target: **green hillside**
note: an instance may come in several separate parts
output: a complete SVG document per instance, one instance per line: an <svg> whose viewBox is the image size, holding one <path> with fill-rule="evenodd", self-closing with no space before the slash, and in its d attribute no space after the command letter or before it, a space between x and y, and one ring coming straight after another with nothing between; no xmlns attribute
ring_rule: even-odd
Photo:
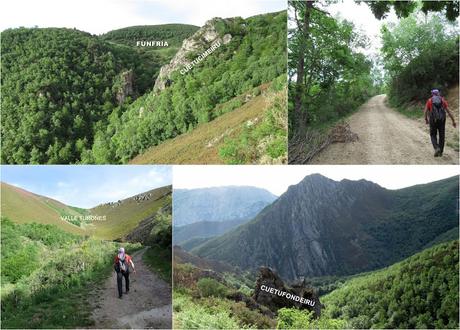
<svg viewBox="0 0 460 330"><path fill-rule="evenodd" d="M35 222L43 224L52 224L68 232L78 234L84 234L84 229L65 221L61 219L61 216L77 216L81 215L81 211L77 211L76 209L50 198L34 194L25 190L2 182L1 185L1 204L2 216L8 217L12 221L18 223L28 223Z"/></svg>
<svg viewBox="0 0 460 330"><path fill-rule="evenodd" d="M325 316L346 320L348 327L357 328L451 328L459 329L459 241L455 240L448 243L441 244L426 250L388 268L355 278L345 283L342 287L323 297L322 301L325 306Z"/></svg>
<svg viewBox="0 0 460 330"><path fill-rule="evenodd" d="M137 196L145 196L146 200L136 200L136 196L125 199L115 203L100 205L89 210L91 214L102 216L106 216L107 221L94 221L94 229L89 230L95 237L107 239L115 239L124 237L128 233L132 231L141 221L155 214L160 209L168 203L172 186L164 187L145 192Z"/></svg>
<svg viewBox="0 0 460 330"><path fill-rule="evenodd" d="M9 29L2 32L2 147L1 162L18 164L29 163L112 163L125 163L159 143L191 131L200 124L206 123L229 111L239 108L244 102L236 97L246 94L282 75L285 82L286 64L286 11L247 18L212 19L199 29L192 25L171 24L156 26L135 26L109 32L101 37L73 29L59 28L25 28ZM267 133L270 129L259 128L257 132L245 132L227 137L239 141L230 141L223 151L214 150L214 157L219 151L220 162L253 162L249 155L234 155L235 145L249 139L254 146L252 150L268 141L270 145L265 153L271 156L287 153L281 130L286 134L285 125L274 125L273 136ZM181 53L183 61L191 62L210 47L213 41L220 40L221 46L186 74L180 74L180 67L171 68L171 58ZM160 39L172 43L167 47L139 47L133 43L136 39ZM168 86L152 91L160 72L169 72L167 76ZM231 128L238 132L243 129L240 115ZM180 47L185 37L193 48ZM257 108L258 114L271 120L270 115ZM248 120L255 118L254 111Z"/></svg>
<svg viewBox="0 0 460 330"><path fill-rule="evenodd" d="M221 164L260 163L267 164L284 162L286 155L287 135L286 131L287 115L285 110L286 98L286 92L282 85L286 77L283 75L276 79L280 86L275 83L268 88L267 84L254 88L251 92L245 93L217 106L214 112L223 114L211 121L206 123L199 124L195 129L163 142L156 146L151 147L131 160L131 164L150 164L154 163L171 164ZM193 148L193 153L187 152ZM246 95L250 96L249 101Z"/></svg>
<svg viewBox="0 0 460 330"><path fill-rule="evenodd" d="M106 126L109 116L123 110L121 105L142 94L151 86L156 74L163 63L158 59L143 55L132 48L103 41L98 37L74 29L56 28L19 28L2 31L2 127L1 131L2 143L2 163L74 163L85 159L85 154L92 147L95 132Z"/></svg>
<svg viewBox="0 0 460 330"><path fill-rule="evenodd" d="M104 204L87 210L69 206L47 197L38 195L2 182L1 187L1 196L2 216L6 217L16 223L27 223L52 224L67 232L83 235L87 235L110 240L122 238L129 233L143 220L150 217L167 204L171 193L171 186L154 189L123 200ZM77 220L81 215L105 217L105 221L98 221L86 222Z"/></svg>
<svg viewBox="0 0 460 330"><path fill-rule="evenodd" d="M198 26L183 24L164 24L162 25L156 25L134 26L113 30L101 35L102 39L123 44L130 46L136 46L136 41L167 41L169 46L176 49L180 47L184 39L189 37L200 28Z"/></svg>
<svg viewBox="0 0 460 330"><path fill-rule="evenodd" d="M185 55L190 62L210 47L212 43L204 41L203 35L217 33L219 38L223 39L225 35L230 35L231 39L227 44L221 43L220 47L185 74L181 74L179 69L172 72L168 78L170 84L164 89L149 93L138 99L120 116L111 118L111 122L107 129L99 132L99 140L93 147L94 163L126 162L153 146L184 133L191 131L200 124L206 123L223 114L218 106L256 87L269 82L286 73L286 11L260 15L245 19L240 18L214 19L198 31L194 38L198 44L192 51L188 50ZM234 110L235 106L226 110Z"/></svg>

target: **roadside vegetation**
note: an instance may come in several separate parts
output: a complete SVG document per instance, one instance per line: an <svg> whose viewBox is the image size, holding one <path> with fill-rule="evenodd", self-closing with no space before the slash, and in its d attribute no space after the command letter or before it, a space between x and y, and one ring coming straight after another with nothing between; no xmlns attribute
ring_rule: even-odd
<svg viewBox="0 0 460 330"><path fill-rule="evenodd" d="M99 283L107 277L111 270L113 259L119 244L112 242L102 241L68 233L54 225L32 224L15 224L6 218L2 218L1 223L1 274L2 328L62 328L91 326L90 309L87 299L89 293ZM133 251L140 248L140 244L124 244L129 250Z"/></svg>
<svg viewBox="0 0 460 330"><path fill-rule="evenodd" d="M446 95L449 89L458 86L459 54L458 29L459 1L371 1L367 2L355 1L363 6L368 6L377 19L384 19L393 8L399 20L396 24L390 23L384 25L381 31L382 47L378 53L368 56L365 51L371 45L364 32L359 30L349 21L333 16L329 13L329 6L336 1L317 2L299 1L289 1L289 19L292 26L288 33L289 123L289 163L307 163L331 143L356 141L357 137L345 122L346 118L371 97L383 93L388 94L389 104L408 116L416 118L422 116L424 103L429 98L431 89L438 88Z"/></svg>

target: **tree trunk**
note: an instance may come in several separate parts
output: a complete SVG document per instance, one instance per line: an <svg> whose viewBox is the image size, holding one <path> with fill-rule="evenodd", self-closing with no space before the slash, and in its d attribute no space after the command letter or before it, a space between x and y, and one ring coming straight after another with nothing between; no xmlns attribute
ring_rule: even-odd
<svg viewBox="0 0 460 330"><path fill-rule="evenodd" d="M297 121L296 129L303 133L306 130L307 112L306 110L302 108L302 102L304 90L305 64L305 55L306 45L304 41L306 41L308 37L309 28L310 22L310 17L314 2L312 1L305 1L305 8L304 12L303 19L298 22L302 25L298 27L301 31L301 41L299 45L299 57L297 65L297 71L296 86L294 98L294 111L295 117Z"/></svg>

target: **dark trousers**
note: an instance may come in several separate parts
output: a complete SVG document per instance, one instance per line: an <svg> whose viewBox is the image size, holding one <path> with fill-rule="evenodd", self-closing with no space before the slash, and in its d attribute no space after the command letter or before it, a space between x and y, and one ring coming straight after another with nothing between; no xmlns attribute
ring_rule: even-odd
<svg viewBox="0 0 460 330"><path fill-rule="evenodd" d="M117 283L119 296L122 296L122 281L123 277L125 278L126 288L126 292L130 291L129 290L129 272L123 272L119 271L118 273L117 271Z"/></svg>
<svg viewBox="0 0 460 330"><path fill-rule="evenodd" d="M430 120L430 134L431 140L433 147L435 150L439 148L442 154L443 151L445 142L445 129L446 119L439 121ZM437 138L437 137L439 131L439 142Z"/></svg>

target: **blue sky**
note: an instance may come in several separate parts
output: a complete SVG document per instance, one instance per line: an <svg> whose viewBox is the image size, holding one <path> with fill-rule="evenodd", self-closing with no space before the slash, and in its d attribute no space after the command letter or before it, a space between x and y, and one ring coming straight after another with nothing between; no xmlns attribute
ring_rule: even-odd
<svg viewBox="0 0 460 330"><path fill-rule="evenodd" d="M15 0L3 2L0 14L0 31L9 28L22 26L29 27L63 27L74 28L95 34L101 34L113 29L136 25L149 25L171 23L181 23L202 26L208 20L214 17L232 17L236 16L247 17L263 13L279 11L287 8L287 0L234 0L230 1L218 0L80 0Z"/></svg>
<svg viewBox="0 0 460 330"><path fill-rule="evenodd" d="M82 165L74 166L16 166L1 166L1 180L8 183L38 194L53 198L70 205L86 208L90 208L99 204L129 197L148 190L167 185L172 184L172 166L137 166L133 165L125 166L86 166Z"/></svg>

